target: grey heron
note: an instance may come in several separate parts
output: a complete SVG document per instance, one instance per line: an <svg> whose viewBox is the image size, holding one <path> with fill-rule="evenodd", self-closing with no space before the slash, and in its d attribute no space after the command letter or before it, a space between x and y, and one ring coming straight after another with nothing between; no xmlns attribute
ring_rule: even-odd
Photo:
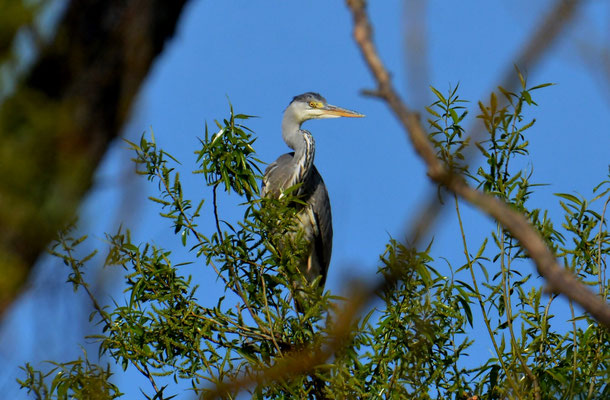
<svg viewBox="0 0 610 400"><path fill-rule="evenodd" d="M294 97L284 113L282 123L282 136L285 142L294 152L282 155L265 170L261 192L263 197L277 198L287 189L297 184L301 184L294 193L304 202L297 214L297 229L301 231L308 246L306 256L299 261L299 269L310 285L320 276L319 289L324 287L331 256L333 232L330 201L326 187L322 178L314 164L315 142L310 132L300 128L304 122L311 119L346 117L364 117L362 114L329 104L319 93L308 92ZM302 285L295 282L295 289Z"/></svg>

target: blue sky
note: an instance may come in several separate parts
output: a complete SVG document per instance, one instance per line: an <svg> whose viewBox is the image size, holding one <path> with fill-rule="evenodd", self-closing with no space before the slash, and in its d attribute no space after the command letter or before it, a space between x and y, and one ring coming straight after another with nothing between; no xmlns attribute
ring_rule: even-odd
<svg viewBox="0 0 610 400"><path fill-rule="evenodd" d="M317 90L331 103L364 113L366 118L311 121L304 126L316 137L316 164L326 182L333 206L334 246L327 288L340 295L347 276L374 277L377 261L390 236L400 237L431 189L423 167L389 109L379 101L359 95L360 90L373 88L372 80L351 37L351 17L342 2L319 1L234 1L192 1L185 11L175 37L149 75L123 135L134 140L152 127L158 144L182 162L181 173L187 196L210 196L201 176L187 176L195 167L195 152L206 121L213 127L213 120L228 116L228 97L237 112L260 116L246 123L259 136L255 147L260 158L268 163L288 150L280 137L281 114L294 95ZM548 183L532 201L535 206L549 208L552 216L562 215L552 192L577 192L589 197L593 186L607 176L610 144L609 82L603 80L595 61L582 56L590 45L608 45L610 6L606 1L588 1L572 25L535 68L523 68L531 85L552 81L556 85L536 93L535 98L540 107L531 111L538 123L528 132L535 182ZM471 115L476 114L476 101L487 98L543 14L551 7L552 1L466 2L429 1L425 13L427 82L413 81L405 65L425 55L405 55L405 6L400 0L370 1L369 9L378 49L405 101L419 108L433 100L421 97L421 88L432 85L444 92L459 83L461 99L470 100ZM1 391L14 390L15 367L27 360L66 359L79 355L83 333L92 333L92 328L81 329L86 301L64 284L66 271L55 260L44 259L30 291L16 305L0 330L0 363L14 372L0 383ZM155 188L134 176L126 144L117 140L98 172L96 183L81 211L81 231L91 234L90 246L103 246L104 232L115 231L119 222L132 229L135 241L151 241L187 257L166 223L157 217L157 206L144 200ZM434 237L438 254L458 260L461 253L454 217L447 213ZM466 229L474 234L493 227L489 219L466 207ZM126 384L127 398L138 396L137 384L146 385L130 374L118 381ZM228 219L239 217L234 196L222 203L221 214ZM214 303L222 288L210 286L201 297L201 303ZM100 296L122 298L117 290ZM111 274L101 277L109 283L118 279ZM473 236L471 248L478 247L479 238ZM25 392L16 392L12 398L25 398ZM67 337L73 342L60 344Z"/></svg>

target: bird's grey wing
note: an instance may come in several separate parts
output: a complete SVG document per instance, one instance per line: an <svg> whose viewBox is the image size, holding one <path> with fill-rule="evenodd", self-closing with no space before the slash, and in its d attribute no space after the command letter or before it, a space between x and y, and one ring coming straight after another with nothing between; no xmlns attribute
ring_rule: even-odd
<svg viewBox="0 0 610 400"><path fill-rule="evenodd" d="M314 165L313 180L314 190L311 197L308 202L312 205L312 209L314 215L317 233L314 240L314 252L320 266L322 278L320 284L323 288L327 277L327 273L331 258L333 233L332 226L332 216L330 202L327 190L321 176Z"/></svg>
<svg viewBox="0 0 610 400"><path fill-rule="evenodd" d="M261 196L265 197L269 196L278 198L282 191L287 188L287 184L293 176L293 157L294 153L286 153L280 157L266 168L263 179L261 191Z"/></svg>

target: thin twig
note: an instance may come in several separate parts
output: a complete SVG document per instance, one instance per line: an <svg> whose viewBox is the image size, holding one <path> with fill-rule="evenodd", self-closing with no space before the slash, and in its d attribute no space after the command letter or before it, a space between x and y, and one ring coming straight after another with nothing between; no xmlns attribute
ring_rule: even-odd
<svg viewBox="0 0 610 400"><path fill-rule="evenodd" d="M518 398L520 398L520 390L505 363L503 355L498 346L495 335L493 331L489 317L484 304L483 298L480 291L474 270L473 262L471 260L468 248L459 205L458 197L454 193L454 198L455 206L464 252L476 295L486 328L501 367L505 374L508 382Z"/></svg>
<svg viewBox="0 0 610 400"><path fill-rule="evenodd" d="M610 202L610 195L605 202L602 211L599 225L600 225L598 241L597 268L598 267L599 291L600 296L605 297L606 293L605 286L605 269L602 265L602 255L603 233L603 228L605 220L605 215L608 206Z"/></svg>
<svg viewBox="0 0 610 400"><path fill-rule="evenodd" d="M505 247L506 233L498 223L497 229L500 230L501 240L500 239L501 247L501 265L503 292L507 322L509 330L512 351L514 356L518 359L524 371L533 384L534 388L534 400L541 400L540 386L537 378L528 366L526 361L523 357L522 350L518 344L513 326L512 304L511 295L510 272L512 256L511 252L512 244L512 239L509 239L509 247L507 251ZM509 165L507 160L506 165Z"/></svg>
<svg viewBox="0 0 610 400"><path fill-rule="evenodd" d="M76 260L73 255L70 247L63 236L60 236L59 240L68 258L70 266L79 276L79 285L83 287L93 306L97 313L109 329L112 324L112 322L104 311L91 291L90 292L89 286L82 278L80 271L81 266ZM142 361L143 368L139 364L139 363L130 358L129 361L137 370L149 380L156 394L160 393L155 381L149 371L146 363Z"/></svg>
<svg viewBox="0 0 610 400"><path fill-rule="evenodd" d="M570 300L568 303L570 308L572 328L572 343L573 347L572 356L572 366L571 370L572 374L572 378L566 398L570 398L570 395L574 392L574 388L576 383L577 373L579 366L578 359L579 347L578 332L576 324L576 317L574 309L573 302Z"/></svg>
<svg viewBox="0 0 610 400"><path fill-rule="evenodd" d="M163 185L165 192L171 197L173 204L176 204L178 206L180 215L185 222L187 223L187 227L191 233L195 236L199 245L203 246L205 244L203 239L199 233L195 228L194 224L191 218L187 213L183 206L181 199L176 196L169 186L169 182L165 179L161 171L157 169L155 175ZM225 284L225 286L229 286L229 284L225 277L221 274L219 270L211 260L209 265L211 265L218 277L222 279ZM219 236L219 240L221 239Z"/></svg>
<svg viewBox="0 0 610 400"><path fill-rule="evenodd" d="M241 285L234 267L230 261L229 266L230 273L235 276L235 281L234 286L229 285L233 290L241 299L244 305L247 309L250 315L256 323L261 331L263 332L267 331L270 335L274 335L266 329L263 322L254 311L249 303ZM215 220L219 243L223 241L222 232L220 226L220 221L218 212L217 199L217 191L218 183L213 188L213 209Z"/></svg>
<svg viewBox="0 0 610 400"><path fill-rule="evenodd" d="M262 268L260 271L260 277L263 291L263 295L265 307L265 311L267 318L271 338L274 345L281 358L282 352L277 342L275 337L275 333L273 329L273 321L270 314L268 301L266 293L267 293L267 289Z"/></svg>

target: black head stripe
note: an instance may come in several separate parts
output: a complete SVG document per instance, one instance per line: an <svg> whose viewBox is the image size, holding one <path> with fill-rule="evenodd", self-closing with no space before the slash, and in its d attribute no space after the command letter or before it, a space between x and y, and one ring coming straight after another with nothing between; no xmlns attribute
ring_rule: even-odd
<svg viewBox="0 0 610 400"><path fill-rule="evenodd" d="M318 93L312 92L308 92L294 97L291 103L296 101L299 102L307 102L312 101L321 102L325 104L326 104L326 99Z"/></svg>

